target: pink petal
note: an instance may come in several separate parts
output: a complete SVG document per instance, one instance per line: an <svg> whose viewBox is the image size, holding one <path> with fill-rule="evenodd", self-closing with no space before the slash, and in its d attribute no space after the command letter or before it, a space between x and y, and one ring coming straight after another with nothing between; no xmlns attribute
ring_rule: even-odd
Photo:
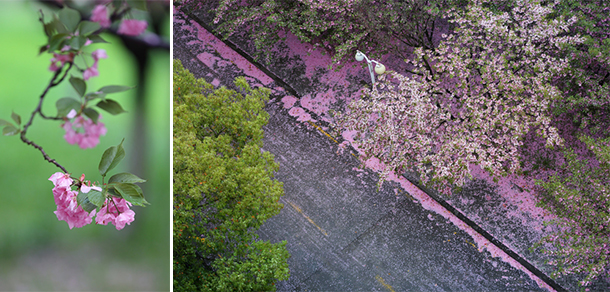
<svg viewBox="0 0 610 292"><path fill-rule="evenodd" d="M106 51L103 49L98 49L91 53L94 60L95 61L96 61L103 58L104 59L108 58Z"/></svg>
<svg viewBox="0 0 610 292"><path fill-rule="evenodd" d="M118 32L120 34L131 36L135 36L139 35L145 31L147 27L147 22L142 20L127 19L122 21L119 27Z"/></svg>
<svg viewBox="0 0 610 292"><path fill-rule="evenodd" d="M82 135L74 130L69 123L70 122L68 122L64 124L64 128L66 131L64 138L69 144L73 145L79 143L82 139Z"/></svg>
<svg viewBox="0 0 610 292"><path fill-rule="evenodd" d="M88 136L84 136L80 141L78 144L80 148L85 149L90 148L94 148L98 143L99 145L99 138L97 137Z"/></svg>
<svg viewBox="0 0 610 292"><path fill-rule="evenodd" d="M83 73L83 79L86 80L87 80L93 77L99 76L99 71L94 67L88 67Z"/></svg>
<svg viewBox="0 0 610 292"><path fill-rule="evenodd" d="M68 187L71 185L73 180L70 178L69 174L65 174L60 172L57 172L50 177L49 180L53 182L55 186L59 186Z"/></svg>
<svg viewBox="0 0 610 292"><path fill-rule="evenodd" d="M77 114L77 113L73 108L67 115L66 117L70 119L74 118Z"/></svg>
<svg viewBox="0 0 610 292"><path fill-rule="evenodd" d="M111 26L111 24L110 20L108 16L108 12L106 6L102 5L98 5L92 10L91 15L91 21L98 22L101 26L103 28L107 28Z"/></svg>
<svg viewBox="0 0 610 292"><path fill-rule="evenodd" d="M50 71L55 72L60 68L58 67L57 66L55 62L54 62L52 63L51 64L49 68Z"/></svg>

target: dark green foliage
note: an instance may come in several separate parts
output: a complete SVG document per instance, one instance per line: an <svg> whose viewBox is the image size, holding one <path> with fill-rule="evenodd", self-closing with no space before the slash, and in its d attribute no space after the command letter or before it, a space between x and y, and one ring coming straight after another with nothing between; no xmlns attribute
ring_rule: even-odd
<svg viewBox="0 0 610 292"><path fill-rule="evenodd" d="M283 205L278 202L283 193L283 184L273 179L273 174L279 167L270 153L261 151L263 132L261 128L268 120L268 115L263 108L270 92L265 88L251 89L243 77L234 81L240 92L222 88L213 91L211 85L200 79L196 80L192 74L183 68L179 60L174 60L174 132L173 136L174 166L174 291L264 291L275 290L275 281L288 279L289 273L287 261L289 254L285 247L286 241L275 244L259 241L255 231L269 218L279 213Z"/></svg>
<svg viewBox="0 0 610 292"><path fill-rule="evenodd" d="M408 56L407 50L417 47L432 49L435 45L444 11L452 7L462 7L468 2L463 0L381 0L365 0L361 1L341 0L312 2L292 0L222 0L216 5L205 5L217 1L202 1L207 9L213 8L216 15L215 21L219 21L219 31L227 37L238 31L247 30L254 39L255 46L262 56L289 32L295 35L302 43L309 43L331 54L334 62L338 64L353 60L357 48L375 59L388 52L404 58Z"/></svg>
<svg viewBox="0 0 610 292"><path fill-rule="evenodd" d="M586 275L579 284L585 286L601 275L607 274L610 264L610 192L608 188L610 181L610 139L596 141L591 138L581 138L595 154L597 161L579 158L572 149L565 152L566 163L559 168L561 175L553 175L547 180L538 180L537 184L543 189L541 193L544 197L539 205L551 211L558 216L557 220L548 223L556 224L559 228L552 234L545 237L537 246L547 243L554 245L552 249L543 249L544 252L557 258L549 263L558 267L553 276L576 273Z"/></svg>

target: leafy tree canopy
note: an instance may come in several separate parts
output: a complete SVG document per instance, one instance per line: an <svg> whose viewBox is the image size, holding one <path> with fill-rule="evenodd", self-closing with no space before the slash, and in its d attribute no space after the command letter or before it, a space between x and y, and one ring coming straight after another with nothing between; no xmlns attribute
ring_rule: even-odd
<svg viewBox="0 0 610 292"><path fill-rule="evenodd" d="M252 89L243 78L236 78L235 83L240 92L223 88L216 90L202 79L197 79L183 67L179 60L174 60L174 131L173 136L174 166L174 291L264 291L275 290L275 281L287 279L289 275L287 260L289 254L285 247L286 241L274 244L257 240L256 230L269 218L279 213L283 205L278 202L283 193L283 184L273 179L273 174L280 168L270 153L261 151L263 132L262 127L269 119L264 107L269 95L269 90L264 88Z"/></svg>

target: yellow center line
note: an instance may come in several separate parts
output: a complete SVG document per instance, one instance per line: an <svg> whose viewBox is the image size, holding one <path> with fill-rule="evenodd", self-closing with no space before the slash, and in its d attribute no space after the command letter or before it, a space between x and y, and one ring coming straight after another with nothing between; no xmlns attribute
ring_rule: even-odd
<svg viewBox="0 0 610 292"><path fill-rule="evenodd" d="M291 202L287 200L286 200L294 209L302 215L311 223L319 229L324 235L328 236L327 232L316 224L313 220L303 213L301 208Z"/></svg>
<svg viewBox="0 0 610 292"><path fill-rule="evenodd" d="M395 292L391 286L386 283L385 282L383 278L381 276L377 275L375 277L378 282L382 284L385 288L392 292Z"/></svg>
<svg viewBox="0 0 610 292"><path fill-rule="evenodd" d="M328 137L337 144L340 144L336 139L326 132L319 126L318 125L311 121L307 121L309 124L313 126L322 133ZM350 154L355 157L358 157L355 154L350 151Z"/></svg>
<svg viewBox="0 0 610 292"><path fill-rule="evenodd" d="M331 139L336 143L338 144L338 141L329 134L324 131L321 127L311 121L308 121L308 123L309 123L315 127L321 132Z"/></svg>
<svg viewBox="0 0 610 292"><path fill-rule="evenodd" d="M475 244L472 243L467 240L465 240L465 241L474 247L477 248Z"/></svg>

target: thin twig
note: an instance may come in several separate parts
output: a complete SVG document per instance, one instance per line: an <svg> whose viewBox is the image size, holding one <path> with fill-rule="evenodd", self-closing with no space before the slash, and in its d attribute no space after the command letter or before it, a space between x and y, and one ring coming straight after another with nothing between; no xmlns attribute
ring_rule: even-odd
<svg viewBox="0 0 610 292"><path fill-rule="evenodd" d="M59 168L65 173L68 173L68 171L54 159L51 159L41 146L38 145L25 137L27 130L31 126L36 113L40 113L42 117L43 116L41 112L42 105L44 98L50 89L51 88L58 85L66 77L68 72L72 67L73 63L70 62L68 68L64 71L64 75L56 82L55 81L61 74L62 70L57 70L48 85L43 92L40 97L39 102L37 108L33 112L29 120L24 127L21 133L20 138L25 144L30 145L39 150L42 154L45 160L53 164Z"/></svg>

